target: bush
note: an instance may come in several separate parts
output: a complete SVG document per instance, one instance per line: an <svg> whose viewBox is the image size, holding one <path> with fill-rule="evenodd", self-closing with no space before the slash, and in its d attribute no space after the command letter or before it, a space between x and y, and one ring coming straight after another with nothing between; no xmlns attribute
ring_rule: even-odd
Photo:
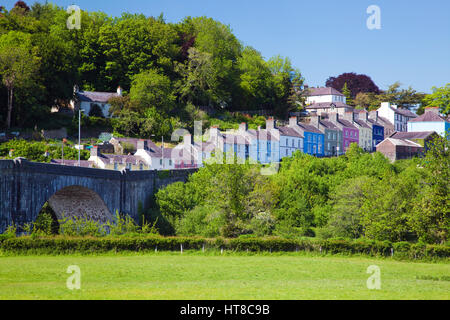
<svg viewBox="0 0 450 320"><path fill-rule="evenodd" d="M95 238L91 237L22 237L0 237L0 250L4 252L26 254L59 254L117 252L124 251L141 251L160 250L179 251L182 245L184 250L200 250L204 247L211 249L221 250L259 252L286 252L303 251L330 254L361 254L379 257L389 257L393 246L397 248L401 247L406 250L405 244L396 245L386 241L377 241L361 239L354 241L335 239L321 241L313 240L300 240L276 238L261 238L245 237L229 239L222 238L208 239L197 237L163 237L152 233L143 237L132 237L128 236ZM450 259L450 247L442 245L425 245L419 244L410 246L410 251L402 251L402 255L394 254L394 258L407 259Z"/></svg>

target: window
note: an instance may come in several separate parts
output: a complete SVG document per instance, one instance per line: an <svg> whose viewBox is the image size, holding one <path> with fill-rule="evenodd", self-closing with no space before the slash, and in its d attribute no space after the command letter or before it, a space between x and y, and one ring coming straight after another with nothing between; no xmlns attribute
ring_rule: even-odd
<svg viewBox="0 0 450 320"><path fill-rule="evenodd" d="M118 170L118 164L116 163L114 163L114 170Z"/></svg>
<svg viewBox="0 0 450 320"><path fill-rule="evenodd" d="M139 169L142 170L143 170L143 165L141 162L139 165Z"/></svg>
<svg viewBox="0 0 450 320"><path fill-rule="evenodd" d="M169 165L172 166L172 160L170 158L169 163Z"/></svg>
<svg viewBox="0 0 450 320"><path fill-rule="evenodd" d="M296 140L292 139L292 147L296 146L295 145L295 141Z"/></svg>
<svg viewBox="0 0 450 320"><path fill-rule="evenodd" d="M327 144L327 150L330 150L331 149L331 145L329 141Z"/></svg>
<svg viewBox="0 0 450 320"><path fill-rule="evenodd" d="M163 159L160 159L160 164L162 167L163 163Z"/></svg>

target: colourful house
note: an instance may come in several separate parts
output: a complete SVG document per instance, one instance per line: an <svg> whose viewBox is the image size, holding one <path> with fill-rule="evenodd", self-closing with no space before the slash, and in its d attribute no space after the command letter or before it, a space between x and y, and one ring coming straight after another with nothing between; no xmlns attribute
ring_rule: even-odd
<svg viewBox="0 0 450 320"><path fill-rule="evenodd" d="M303 148L303 152L313 156L322 157L324 156L324 133L317 128L309 124L302 123L298 123L296 117L292 117L294 118L290 118L289 127L293 128L299 132L304 138Z"/></svg>
<svg viewBox="0 0 450 320"><path fill-rule="evenodd" d="M408 124L408 132L417 132L434 131L438 134L444 137L447 133L450 140L450 122L445 118L439 114L439 107L434 107L432 108L426 108L425 113L418 117L409 121Z"/></svg>
<svg viewBox="0 0 450 320"><path fill-rule="evenodd" d="M326 118L327 114L324 113L320 116L317 115L317 113L311 112L311 117L310 124L318 129L324 133L324 156L328 156L327 157L340 155L338 151L341 150L342 152L342 132L339 128Z"/></svg>
<svg viewBox="0 0 450 320"><path fill-rule="evenodd" d="M330 117L329 118L331 122L339 128L342 132L342 150L341 148L339 149L344 151L345 153L351 144L351 143L355 143L358 144L359 142L359 132L358 128L354 126L351 122L345 119L341 119L341 117L336 113L330 113Z"/></svg>

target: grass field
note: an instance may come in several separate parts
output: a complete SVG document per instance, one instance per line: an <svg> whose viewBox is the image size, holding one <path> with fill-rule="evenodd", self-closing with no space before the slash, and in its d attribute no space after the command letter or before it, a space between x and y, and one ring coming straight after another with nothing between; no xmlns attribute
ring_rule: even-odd
<svg viewBox="0 0 450 320"><path fill-rule="evenodd" d="M265 255L229 255L190 253L161 253L151 254L129 254L90 256L32 256L0 257L0 299L206 299L397 299L450 299L450 263L426 263L404 262L387 259L375 259L359 257L309 256L305 254ZM81 289L72 291L66 288L66 281L69 276L66 272L68 265L78 265L81 270ZM366 272L369 265L378 265L381 270L381 290L369 290L365 284L369 276Z"/></svg>

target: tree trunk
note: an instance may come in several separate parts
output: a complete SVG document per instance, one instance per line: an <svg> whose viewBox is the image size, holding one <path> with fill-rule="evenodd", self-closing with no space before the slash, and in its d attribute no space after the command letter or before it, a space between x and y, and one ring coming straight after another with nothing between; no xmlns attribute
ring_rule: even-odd
<svg viewBox="0 0 450 320"><path fill-rule="evenodd" d="M13 87L9 87L11 88L8 88L8 109L6 122L7 126L7 129L10 129L11 125L11 119L13 104Z"/></svg>

